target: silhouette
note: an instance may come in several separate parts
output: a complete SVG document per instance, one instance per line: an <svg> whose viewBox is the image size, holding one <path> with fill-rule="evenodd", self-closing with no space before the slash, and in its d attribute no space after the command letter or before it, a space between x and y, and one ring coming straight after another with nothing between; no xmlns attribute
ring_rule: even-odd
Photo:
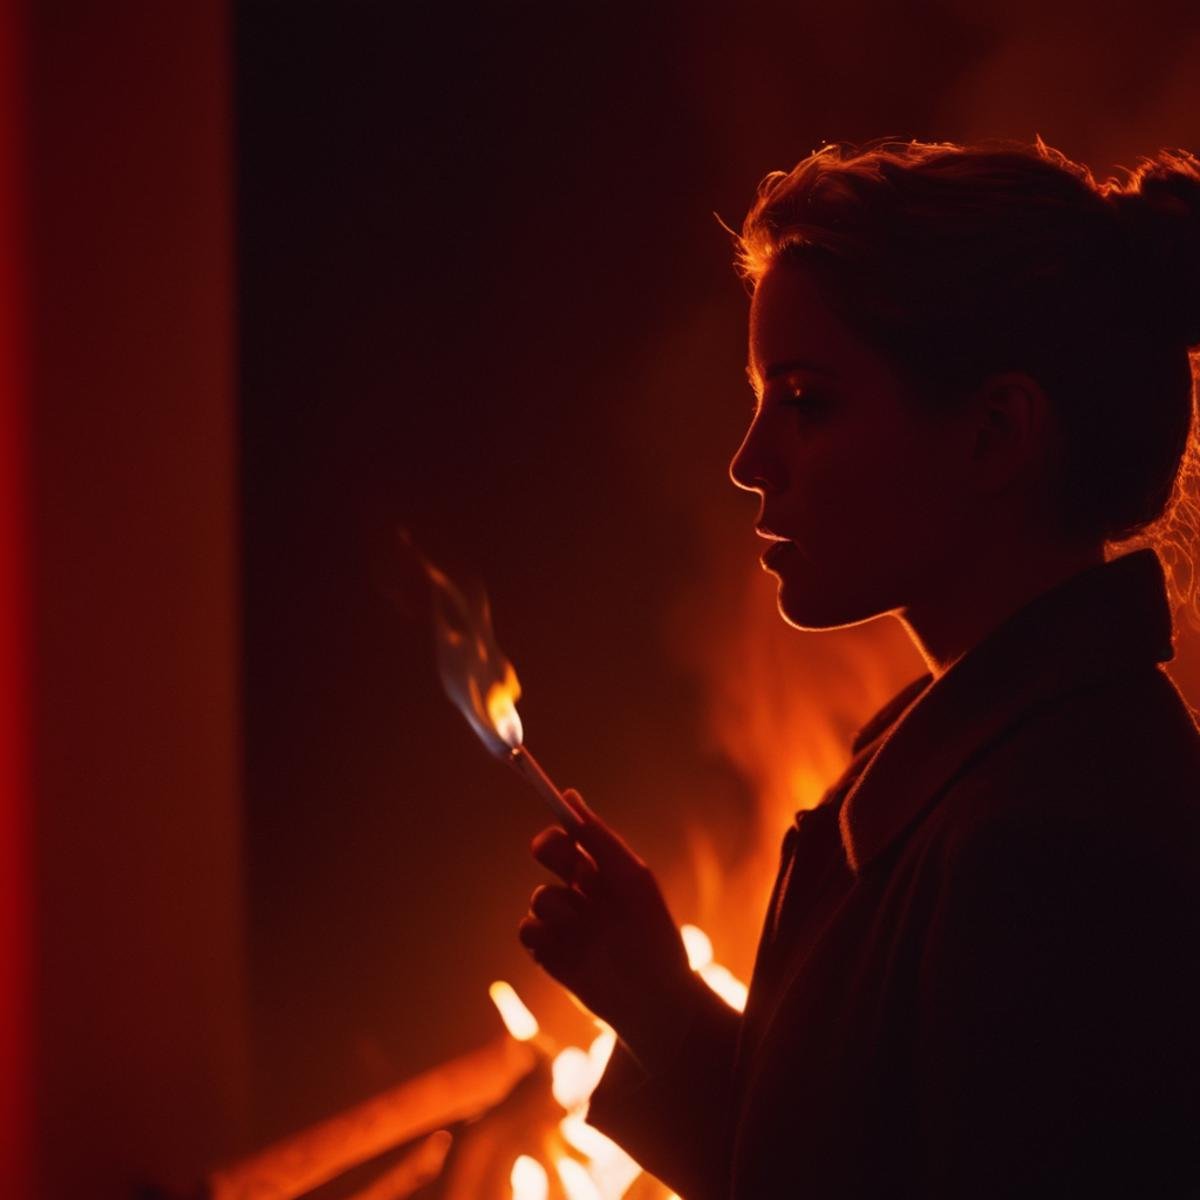
<svg viewBox="0 0 1200 1200"><path fill-rule="evenodd" d="M1169 150L1104 184L1041 141L970 146L893 142L824 147L789 171L768 175L738 237L738 265L751 290L749 373L757 408L730 475L762 500L758 522L782 617L801 630L833 629L890 614L904 624L928 667L865 724L844 775L788 829L743 1015L730 1009L689 973L677 931L649 867L573 793L582 828L539 833L533 855L562 880L536 889L518 935L541 965L616 1029L620 1040L588 1117L688 1200L777 1197L1200 1195L1200 968L1200 727L1161 665L1173 657L1173 606L1194 611L1195 478L1200 460L1190 348L1200 344L1200 160Z"/></svg>

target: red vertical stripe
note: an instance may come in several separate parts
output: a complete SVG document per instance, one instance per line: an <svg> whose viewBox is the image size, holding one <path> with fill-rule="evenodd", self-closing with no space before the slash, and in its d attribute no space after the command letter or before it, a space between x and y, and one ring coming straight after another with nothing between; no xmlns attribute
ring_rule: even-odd
<svg viewBox="0 0 1200 1200"><path fill-rule="evenodd" d="M24 157L26 30L23 0L0 0L0 741L0 973L0 1195L16 1198L29 1194L31 1127L30 880L29 674L27 654L29 639L27 528L27 427L28 363L26 351L25 166Z"/></svg>

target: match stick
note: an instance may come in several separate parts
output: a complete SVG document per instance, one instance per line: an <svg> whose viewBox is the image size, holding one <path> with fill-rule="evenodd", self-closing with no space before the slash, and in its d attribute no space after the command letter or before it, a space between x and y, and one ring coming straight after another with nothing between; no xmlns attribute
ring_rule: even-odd
<svg viewBox="0 0 1200 1200"><path fill-rule="evenodd" d="M511 766L535 789L569 833L575 832L582 823L578 814L554 784L534 757L523 744L511 749L506 757Z"/></svg>

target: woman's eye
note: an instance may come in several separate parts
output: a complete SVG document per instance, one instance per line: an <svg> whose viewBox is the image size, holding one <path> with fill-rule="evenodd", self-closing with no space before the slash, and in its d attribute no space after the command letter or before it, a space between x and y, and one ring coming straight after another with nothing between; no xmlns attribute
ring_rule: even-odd
<svg viewBox="0 0 1200 1200"><path fill-rule="evenodd" d="M814 416L826 406L826 397L821 393L806 386L792 385L770 389L763 394L754 396L751 406L752 417L756 417L764 405L793 409L804 416Z"/></svg>
<svg viewBox="0 0 1200 1200"><path fill-rule="evenodd" d="M818 393L806 388L796 388L788 390L782 401L792 407L804 409L811 409L820 405L822 398Z"/></svg>

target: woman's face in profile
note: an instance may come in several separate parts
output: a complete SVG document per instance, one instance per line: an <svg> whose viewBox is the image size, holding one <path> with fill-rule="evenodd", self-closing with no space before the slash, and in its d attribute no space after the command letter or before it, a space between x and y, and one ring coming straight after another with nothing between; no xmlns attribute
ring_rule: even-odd
<svg viewBox="0 0 1200 1200"><path fill-rule="evenodd" d="M751 425L729 469L735 483L762 496L758 530L775 538L764 551L763 566L779 578L779 610L791 624L815 630L855 623L908 606L953 565L957 549L971 532L972 492L968 485L970 433L962 421L926 415L906 397L905 384L887 360L844 324L826 304L811 274L801 266L784 263L773 266L758 284L751 304L748 372L757 398Z"/></svg>

